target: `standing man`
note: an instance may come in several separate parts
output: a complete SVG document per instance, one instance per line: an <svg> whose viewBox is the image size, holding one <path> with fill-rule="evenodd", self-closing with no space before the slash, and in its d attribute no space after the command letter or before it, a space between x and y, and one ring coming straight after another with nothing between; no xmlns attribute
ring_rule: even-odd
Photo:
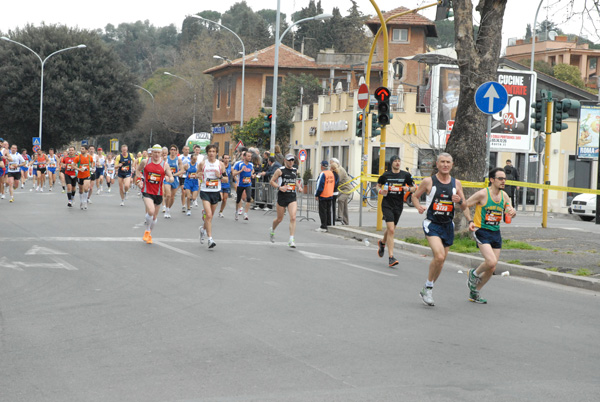
<svg viewBox="0 0 600 402"><path fill-rule="evenodd" d="M395 229L403 210L404 200L404 192L414 190L414 183L411 174L401 170L401 160L399 156L393 155L390 159L390 164L391 168L380 176L377 183L377 188L382 196L381 207L384 219L386 223L386 229L383 239L378 241L378 256L383 257L386 244L388 248L389 262L389 268L398 265L398 261L393 255Z"/></svg>
<svg viewBox="0 0 600 402"><path fill-rule="evenodd" d="M317 180L316 187L315 197L318 202L319 206L320 227L315 231L322 232L327 232L327 227L332 224L332 212L331 203L334 197L334 191L336 183L335 177L332 171L328 169L330 164L325 160L321 162L321 172Z"/></svg>
<svg viewBox="0 0 600 402"><path fill-rule="evenodd" d="M273 243L275 239L275 231L277 227L282 221L287 207L290 221L289 228L290 237L287 245L292 248L296 248L294 237L296 225L297 199L296 192L297 184L302 192L302 186L297 177L297 169L293 165L295 157L290 153L285 156L285 166L275 171L270 181L270 185L278 190L277 197L277 216L274 220L270 232L270 239Z"/></svg>
<svg viewBox="0 0 600 402"><path fill-rule="evenodd" d="M229 178L225 174L225 167L223 163L217 159L217 146L212 144L206 147L207 158L201 162L198 170L202 180L201 185L200 196L205 214L203 226L200 227L200 242L203 243L206 234L208 237L208 249L214 248L216 245L212 237L212 220L218 204L221 200L221 181L227 182Z"/></svg>
<svg viewBox="0 0 600 402"><path fill-rule="evenodd" d="M88 154L89 147L86 144L81 147L81 153L73 159L73 163L74 167L77 172L77 178L80 200L80 208L83 210L87 210L88 206L88 194L91 177L91 171L93 164L93 157Z"/></svg>
<svg viewBox="0 0 600 402"><path fill-rule="evenodd" d="M136 171L136 180L143 176L142 197L145 207L145 229L143 240L148 244L152 244L152 238L151 233L157 221L157 217L162 202L163 190L163 183L166 175L166 181L172 183L174 179L169 166L161 159L162 151L162 147L157 144L153 146L150 159L145 159L141 162Z"/></svg>
<svg viewBox="0 0 600 402"><path fill-rule="evenodd" d="M453 166L453 160L451 155L445 152L438 155L436 165L438 171L435 175L425 178L412 197L413 203L420 214L426 213L426 218L423 222L423 229L434 257L430 263L428 277L420 294L425 305L434 306L434 301L432 295L434 284L440 275L446 258L454 239L454 223L453 223L455 203L459 205L465 217L470 221L470 212L466 205L462 186L460 181L450 176L450 172ZM427 203L425 207L420 204L419 199L425 192L427 196Z"/></svg>
<svg viewBox="0 0 600 402"><path fill-rule="evenodd" d="M331 157L330 164L337 164L338 168L339 184L338 188L339 190L339 194L337 200L337 220L341 222L343 226L344 225L349 225L348 202L349 197L350 193L353 189L353 185L351 183L351 179L348 174L346 170L342 167L338 159Z"/></svg>
<svg viewBox="0 0 600 402"><path fill-rule="evenodd" d="M503 191L507 175L503 168L498 167L490 171L489 175L490 181L490 187L478 191L466 201L467 208L475 206L474 219L469 225L469 229L474 232L475 240L484 260L477 268L469 270L467 284L469 288L469 300L475 303L486 304L487 300L480 297L479 293L482 287L487 283L494 273L499 257L502 245L502 239L500 229L500 224L505 213L512 218L516 215L516 210L512 207L507 193Z"/></svg>
<svg viewBox="0 0 600 402"><path fill-rule="evenodd" d="M509 180L519 181L519 173L517 169L513 166L511 160L507 158L506 165L504 169L506 175L506 179ZM508 185L510 186L506 186L506 190L511 200L512 204L516 209L517 205L517 190L519 190L518 186Z"/></svg>
<svg viewBox="0 0 600 402"><path fill-rule="evenodd" d="M127 196L127 192L128 192L131 185L131 177L134 155L128 152L128 146L124 144L121 147L121 154L116 157L115 162L115 167L117 170L117 174L121 199L121 206L125 206L124 202Z"/></svg>
<svg viewBox="0 0 600 402"><path fill-rule="evenodd" d="M251 161L252 155L251 151L244 151L242 154L242 160L237 163L232 170L232 175L234 178L239 175L239 183L236 189L236 199L237 201L235 213L235 220L238 221L238 210L241 208L242 198L245 192L245 199L246 201L243 220L248 220L248 212L251 201L251 187L253 178L255 177L254 172L254 166Z"/></svg>

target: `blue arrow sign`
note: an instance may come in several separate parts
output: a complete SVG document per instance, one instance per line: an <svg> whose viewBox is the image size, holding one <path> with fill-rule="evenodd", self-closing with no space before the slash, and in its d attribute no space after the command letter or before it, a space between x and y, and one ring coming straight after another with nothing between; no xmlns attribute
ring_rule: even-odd
<svg viewBox="0 0 600 402"><path fill-rule="evenodd" d="M40 146L41 144L41 138L39 137L33 137L33 145L36 146Z"/></svg>
<svg viewBox="0 0 600 402"><path fill-rule="evenodd" d="M483 84L478 88L475 94L475 102L477 107L484 113L490 115L498 113L506 106L508 99L508 95L506 89L499 83L490 81Z"/></svg>

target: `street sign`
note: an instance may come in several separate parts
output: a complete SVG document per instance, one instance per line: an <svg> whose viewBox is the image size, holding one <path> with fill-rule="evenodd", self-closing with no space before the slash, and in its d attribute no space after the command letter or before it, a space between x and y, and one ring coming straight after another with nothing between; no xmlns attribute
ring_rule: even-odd
<svg viewBox="0 0 600 402"><path fill-rule="evenodd" d="M240 140L237 144L235 148L234 147L234 151L236 151L239 149L237 148L244 147L244 145L242 141Z"/></svg>
<svg viewBox="0 0 600 402"><path fill-rule="evenodd" d="M34 153L36 153L40 150L40 146L38 145L34 145L33 148Z"/></svg>
<svg viewBox="0 0 600 402"><path fill-rule="evenodd" d="M31 145L36 146L41 146L41 138L39 137L33 137L33 144Z"/></svg>
<svg viewBox="0 0 600 402"><path fill-rule="evenodd" d="M369 103L369 92L367 84L363 84L359 86L357 98L358 102L358 107L361 109L365 109Z"/></svg>
<svg viewBox="0 0 600 402"><path fill-rule="evenodd" d="M88 140L82 140L81 143L82 147L83 146L89 145L89 144Z"/></svg>
<svg viewBox="0 0 600 402"><path fill-rule="evenodd" d="M508 99L508 94L504 86L497 82L490 81L483 84L478 88L475 94L475 102L477 107L485 114L492 115L500 112L506 106Z"/></svg>
<svg viewBox="0 0 600 402"><path fill-rule="evenodd" d="M298 154L298 158L300 162L305 162L307 158L307 153L305 149L301 149Z"/></svg>

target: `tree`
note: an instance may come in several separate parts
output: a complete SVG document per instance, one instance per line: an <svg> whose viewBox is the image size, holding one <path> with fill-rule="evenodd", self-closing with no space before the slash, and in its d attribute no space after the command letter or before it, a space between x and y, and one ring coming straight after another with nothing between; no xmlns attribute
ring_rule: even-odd
<svg viewBox="0 0 600 402"><path fill-rule="evenodd" d="M315 58L320 49L328 48L330 43L327 37L327 28L324 21L307 21L297 26L296 37L299 42L305 41L304 54ZM320 0L316 4L314 0L310 0L309 5L303 8L299 11L293 14L292 19L294 21L298 21L302 19L316 16L323 13Z"/></svg>
<svg viewBox="0 0 600 402"><path fill-rule="evenodd" d="M527 24L526 28L525 39L527 40L531 39L532 35L532 31L531 24Z"/></svg>
<svg viewBox="0 0 600 402"><path fill-rule="evenodd" d="M455 40L455 35L454 33L455 29L454 25L454 21L447 20L435 21L437 33L437 38L426 38L427 45L428 45L436 49L446 48L454 46Z"/></svg>
<svg viewBox="0 0 600 402"><path fill-rule="evenodd" d="M486 156L486 142L485 137L487 116L478 110L474 101L475 92L480 85L488 81L496 81L501 45L501 35L504 13L507 0L481 0L475 10L481 15L478 19L481 23L478 34L475 38L473 23L473 6L471 0L453 0L455 24L456 50L460 77L460 92L455 123L447 145L446 149L453 157L455 165L453 173L457 178L472 181L481 181L487 167L485 162Z"/></svg>
<svg viewBox="0 0 600 402"><path fill-rule="evenodd" d="M581 77L581 73L579 69L575 66L570 65L560 63L562 64L556 64L553 69L554 77L560 80L582 89L586 88L585 87L585 83Z"/></svg>
<svg viewBox="0 0 600 402"><path fill-rule="evenodd" d="M269 29L269 25L265 19L259 14L253 12L246 2L242 1L235 4L222 15L221 24L227 27L238 34L244 43L246 49L261 49L273 44L274 40ZM233 44L235 48L240 47L236 44ZM238 42L235 37L231 40Z"/></svg>
<svg viewBox="0 0 600 402"><path fill-rule="evenodd" d="M64 26L39 26L28 25L9 34L10 39L24 44L37 52L43 59L55 51L80 44L85 44L87 48L67 51L53 56L44 64L43 143L44 148L62 146L73 140L79 140L102 134L119 132L131 129L138 120L142 110L142 106L133 86L136 80L118 58L117 54L105 45L98 34L90 31L68 28ZM9 132L11 140L22 145L31 144L31 139L38 132L40 91L40 62L31 52L18 45L3 42L0 51L0 132Z"/></svg>
<svg viewBox="0 0 600 402"><path fill-rule="evenodd" d="M237 142L240 141L247 146L255 145L259 147L268 144L270 140L266 138L263 132L264 128L264 119L265 115L263 114L251 118L245 122L243 127L235 126L232 136L233 140Z"/></svg>
<svg viewBox="0 0 600 402"><path fill-rule="evenodd" d="M549 63L543 60L537 60L535 61L534 62L534 69L535 71L543 73L550 76L554 76L554 73L553 66ZM531 62L530 59L523 59L519 61L519 63L525 66L530 66Z"/></svg>

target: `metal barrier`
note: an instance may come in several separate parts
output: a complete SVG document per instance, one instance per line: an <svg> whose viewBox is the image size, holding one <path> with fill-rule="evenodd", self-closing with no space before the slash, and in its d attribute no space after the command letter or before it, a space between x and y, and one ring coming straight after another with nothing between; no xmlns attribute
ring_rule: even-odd
<svg viewBox="0 0 600 402"><path fill-rule="evenodd" d="M264 209L268 213L275 209L275 207L277 196L277 190L271 186L269 182L262 182L257 179L254 181L252 186L253 200L252 209Z"/></svg>
<svg viewBox="0 0 600 402"><path fill-rule="evenodd" d="M306 220L311 221L315 221L315 219L310 217L310 212L318 214L318 203L316 200L314 195L316 190L316 179L309 180L307 185L304 185L303 192L297 194L298 202L298 208L297 217L298 221L302 221Z"/></svg>

